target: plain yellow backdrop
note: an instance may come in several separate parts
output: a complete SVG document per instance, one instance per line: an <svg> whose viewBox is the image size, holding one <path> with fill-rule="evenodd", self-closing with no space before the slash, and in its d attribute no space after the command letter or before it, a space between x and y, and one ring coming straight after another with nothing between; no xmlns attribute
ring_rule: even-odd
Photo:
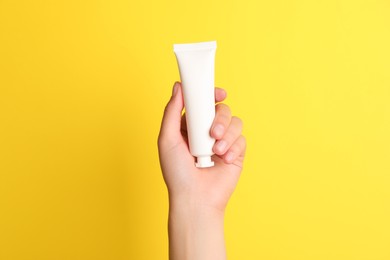
<svg viewBox="0 0 390 260"><path fill-rule="evenodd" d="M306 260L389 260L390 254L390 2L386 0L352 0L200 1L0 1L0 259L168 259L167 220L167 194L159 168L156 143L162 113L174 81L180 78L171 44L176 43L217 40L216 85L226 89L232 112L243 119L248 146L245 170L226 212L226 240L229 259Z"/></svg>

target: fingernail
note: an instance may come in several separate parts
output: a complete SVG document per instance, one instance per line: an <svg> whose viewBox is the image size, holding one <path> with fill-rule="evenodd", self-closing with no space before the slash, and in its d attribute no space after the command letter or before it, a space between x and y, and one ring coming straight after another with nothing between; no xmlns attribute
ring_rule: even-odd
<svg viewBox="0 0 390 260"><path fill-rule="evenodd" d="M227 162L232 162L233 161L235 156L233 152L228 152L228 153L225 158Z"/></svg>
<svg viewBox="0 0 390 260"><path fill-rule="evenodd" d="M218 124L214 127L213 131L215 136L218 137L222 137L224 131L224 127L220 124Z"/></svg>
<svg viewBox="0 0 390 260"><path fill-rule="evenodd" d="M217 150L221 153L223 153L227 145L227 142L225 140L221 140L217 142L216 146Z"/></svg>
<svg viewBox="0 0 390 260"><path fill-rule="evenodd" d="M177 92L179 85L176 81L173 87L172 94L172 96L175 96Z"/></svg>

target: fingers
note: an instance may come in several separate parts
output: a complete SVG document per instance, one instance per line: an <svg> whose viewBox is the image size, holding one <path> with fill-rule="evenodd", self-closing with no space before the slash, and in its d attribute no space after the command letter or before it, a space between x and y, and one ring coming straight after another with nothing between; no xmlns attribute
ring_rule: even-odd
<svg viewBox="0 0 390 260"><path fill-rule="evenodd" d="M184 107L181 85L179 82L175 82L172 92L171 98L165 108L164 115L162 121L160 133L159 140L163 137L169 140L175 140L179 135L180 137L181 114Z"/></svg>
<svg viewBox="0 0 390 260"><path fill-rule="evenodd" d="M231 115L230 108L226 105L221 103L216 105L216 111L215 118L211 127L211 136L218 140L222 138L225 132L229 126L231 119Z"/></svg>
<svg viewBox="0 0 390 260"><path fill-rule="evenodd" d="M246 143L245 138L241 135L242 129L242 122L239 118L231 116L230 108L224 104L220 103L216 105L216 115L210 131L211 136L217 140L213 148L214 153L224 159L225 163L233 163L240 157L244 156L246 148ZM171 98L165 108L159 138L159 145L168 142L173 142L178 141L177 138L182 137L181 132L186 131L186 126L185 117L182 113L184 105L181 83L177 82L174 85ZM226 91L220 88L215 88L215 102L222 102L227 96Z"/></svg>
<svg viewBox="0 0 390 260"><path fill-rule="evenodd" d="M215 91L215 102L221 102L226 99L227 95L226 91L224 89L220 88L217 88L216 86Z"/></svg>
<svg viewBox="0 0 390 260"><path fill-rule="evenodd" d="M246 140L244 136L240 135L231 146L227 152L223 156L225 162L228 163L232 163L239 157L244 157L246 148Z"/></svg>
<svg viewBox="0 0 390 260"><path fill-rule="evenodd" d="M245 151L246 147L246 143L245 139L241 134L243 125L241 120L237 117L232 117L230 109L227 105L221 103L216 105L216 113L215 118L213 124L211 128L211 136L217 140L213 148L213 152L219 156L224 159L225 163L232 163L240 156L244 156Z"/></svg>
<svg viewBox="0 0 390 260"><path fill-rule="evenodd" d="M225 154L241 134L242 130L242 122L239 118L235 117L232 117L231 120L230 124L227 129L222 138L219 139L214 146L213 150L217 155L221 155Z"/></svg>

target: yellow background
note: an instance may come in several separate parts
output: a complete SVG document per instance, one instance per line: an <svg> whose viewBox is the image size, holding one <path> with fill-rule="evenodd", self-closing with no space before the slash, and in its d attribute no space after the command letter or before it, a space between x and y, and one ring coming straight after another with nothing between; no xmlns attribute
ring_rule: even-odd
<svg viewBox="0 0 390 260"><path fill-rule="evenodd" d="M262 1L14 1L0 0L0 259L167 259L167 194L159 169L156 142L162 113L173 83L179 76L172 43L217 40L216 85L226 88L229 96L227 100L234 114L243 118L248 145L245 171L226 211L226 240L229 259L306 260L359 260L390 260L390 2L386 0Z"/></svg>

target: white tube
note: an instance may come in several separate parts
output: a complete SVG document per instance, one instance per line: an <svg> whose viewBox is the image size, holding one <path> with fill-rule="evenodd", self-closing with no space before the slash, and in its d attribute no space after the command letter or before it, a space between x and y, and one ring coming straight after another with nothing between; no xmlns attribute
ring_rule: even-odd
<svg viewBox="0 0 390 260"><path fill-rule="evenodd" d="M189 146L191 154L197 158L196 167L202 168L207 167L211 167L215 163L210 159L213 154L212 148L216 140L210 136L210 129L215 116L214 75L214 66L216 47L216 41L211 42L205 42L189 44L174 44L174 51L177 59L183 90L185 108L186 114L187 130L189 141Z"/></svg>

